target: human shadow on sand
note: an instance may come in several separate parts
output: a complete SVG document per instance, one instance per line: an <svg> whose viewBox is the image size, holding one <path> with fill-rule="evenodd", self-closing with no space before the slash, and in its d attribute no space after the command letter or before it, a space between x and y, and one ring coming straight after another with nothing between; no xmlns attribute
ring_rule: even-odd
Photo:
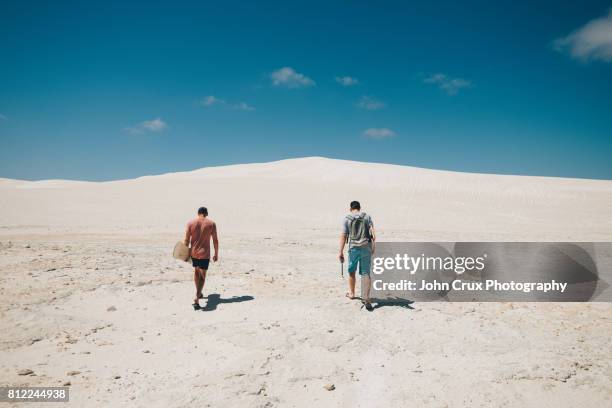
<svg viewBox="0 0 612 408"><path fill-rule="evenodd" d="M383 307L398 307L412 310L415 308L410 305L414 303L413 301L396 297L394 298L379 299L373 298L372 301L374 310Z"/></svg>
<svg viewBox="0 0 612 408"><path fill-rule="evenodd" d="M254 300L254 297L249 295L238 296L234 296L230 298L222 298L218 293L214 293L207 296L207 302L205 306L199 309L202 311L212 311L216 310L218 305L221 304L232 303L236 303Z"/></svg>

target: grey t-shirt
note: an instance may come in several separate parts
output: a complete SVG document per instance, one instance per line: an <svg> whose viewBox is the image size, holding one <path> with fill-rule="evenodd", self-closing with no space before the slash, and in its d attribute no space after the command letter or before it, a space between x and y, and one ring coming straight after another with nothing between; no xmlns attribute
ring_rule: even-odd
<svg viewBox="0 0 612 408"><path fill-rule="evenodd" d="M360 215L365 218L364 219L367 224L368 231L368 233L372 227L373 229L373 224L372 219L369 215L363 212L358 212L360 213L351 213L351 215ZM350 221L347 216L345 216L342 223L342 233L346 234L348 238L349 234ZM348 242L353 246L359 246L364 245L363 243L359 244ZM369 244L369 242L365 244Z"/></svg>

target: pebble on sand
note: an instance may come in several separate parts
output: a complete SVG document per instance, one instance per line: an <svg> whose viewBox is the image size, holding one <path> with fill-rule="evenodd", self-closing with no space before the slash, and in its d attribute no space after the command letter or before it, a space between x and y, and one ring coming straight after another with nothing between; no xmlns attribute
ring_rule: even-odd
<svg viewBox="0 0 612 408"><path fill-rule="evenodd" d="M327 384L323 387L328 391L332 391L335 390L335 385L333 384Z"/></svg>
<svg viewBox="0 0 612 408"><path fill-rule="evenodd" d="M69 376L74 376L79 374L82 372L75 370L71 370L73 371L69 371L65 374Z"/></svg>
<svg viewBox="0 0 612 408"><path fill-rule="evenodd" d="M34 374L33 370L29 369L22 369L18 371L18 375L23 376L28 375L32 375Z"/></svg>
<svg viewBox="0 0 612 408"><path fill-rule="evenodd" d="M107 311L112 312L112 311L116 311L117 310L115 306L111 306L107 308Z"/></svg>

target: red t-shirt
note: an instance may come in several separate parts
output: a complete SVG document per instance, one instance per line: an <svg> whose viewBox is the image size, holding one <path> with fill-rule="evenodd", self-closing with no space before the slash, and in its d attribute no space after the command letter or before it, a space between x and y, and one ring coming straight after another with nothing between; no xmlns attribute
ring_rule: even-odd
<svg viewBox="0 0 612 408"><path fill-rule="evenodd" d="M210 259L210 239L217 240L217 232L216 225L213 221L206 217L199 217L192 220L187 223L185 241L191 244L191 257L198 259Z"/></svg>

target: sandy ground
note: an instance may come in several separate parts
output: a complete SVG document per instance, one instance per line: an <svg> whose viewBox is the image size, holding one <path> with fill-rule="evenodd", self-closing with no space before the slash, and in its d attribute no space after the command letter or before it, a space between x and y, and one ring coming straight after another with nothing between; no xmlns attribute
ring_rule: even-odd
<svg viewBox="0 0 612 408"><path fill-rule="evenodd" d="M604 241L612 237L612 181L474 175L312 158L257 165L235 166L107 183L0 181L0 383L8 385L70 385L71 406L198 406L309 406L538 407L610 406L612 395L612 305L605 303L415 303L407 305L379 304L371 314L344 297L346 283L335 258L339 225L348 200L358 197L375 220L381 240L547 240ZM190 304L193 296L192 267L169 257L174 243L181 237L185 223L200 204L206 204L220 228L221 261L211 267L205 291L208 297L204 311L194 312ZM367 186L349 178L356 173ZM34 371L29 375L18 375L25 368ZM203 193L190 194L195 184Z"/></svg>

